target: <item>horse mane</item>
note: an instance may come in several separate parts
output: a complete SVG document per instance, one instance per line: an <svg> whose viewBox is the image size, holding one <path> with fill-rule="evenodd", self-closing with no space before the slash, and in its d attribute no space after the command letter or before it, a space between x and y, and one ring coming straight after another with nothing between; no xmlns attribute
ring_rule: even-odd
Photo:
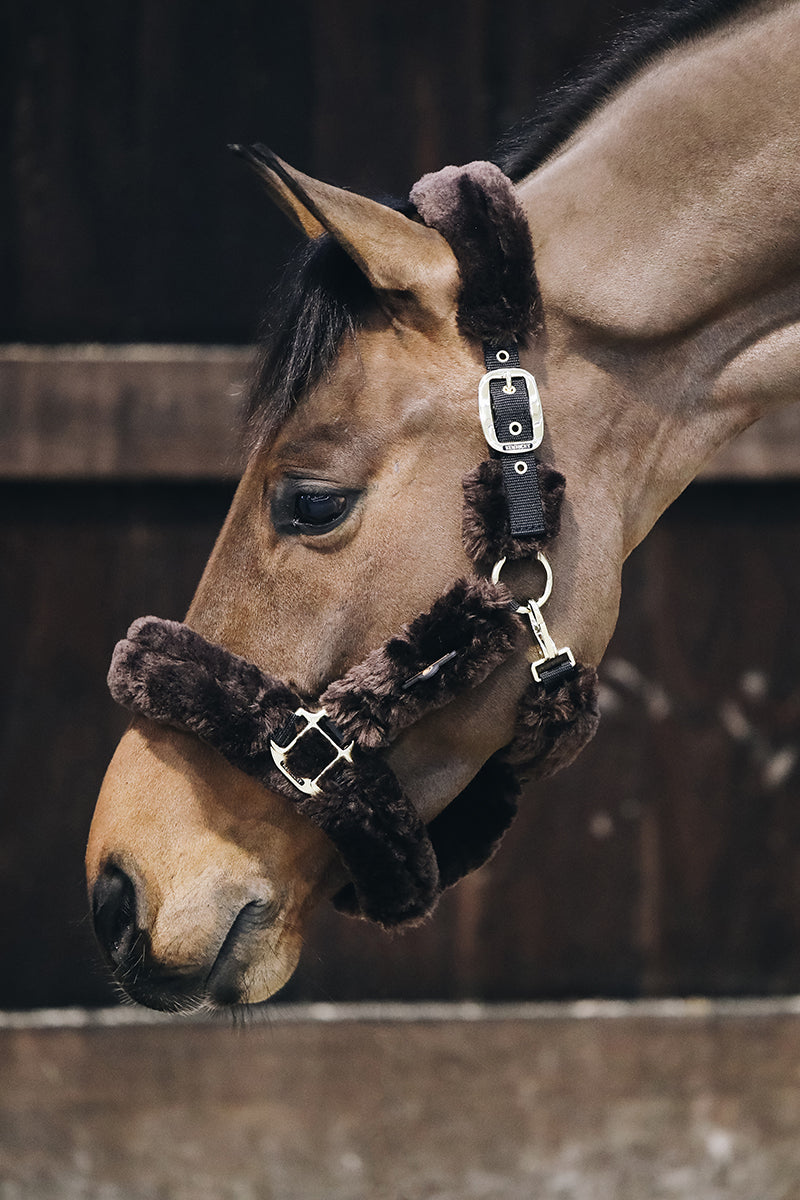
<svg viewBox="0 0 800 1200"><path fill-rule="evenodd" d="M252 449L258 446L288 414L299 396L325 376L334 364L344 337L354 333L375 302L366 278L329 234L309 242L294 255L272 298L268 316L262 326L255 375L245 415ZM629 21L604 53L594 59L582 73L556 88L533 115L516 126L501 141L491 159L516 183L532 172L572 136L596 109L636 75L657 53L705 32L748 5L753 0L669 0L660 10L643 19L640 14ZM416 211L410 201L383 201L411 216Z"/></svg>
<svg viewBox="0 0 800 1200"><path fill-rule="evenodd" d="M657 54L705 32L748 5L753 0L670 0L664 7L644 18L639 14L624 25L612 43L579 74L571 77L551 92L534 114L511 129L500 142L493 159L514 182L518 182L537 168L569 139L595 110L644 68Z"/></svg>

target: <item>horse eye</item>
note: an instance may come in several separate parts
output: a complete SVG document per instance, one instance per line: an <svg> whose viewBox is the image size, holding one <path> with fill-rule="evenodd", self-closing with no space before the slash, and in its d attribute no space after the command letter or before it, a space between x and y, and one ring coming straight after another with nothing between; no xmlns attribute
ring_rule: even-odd
<svg viewBox="0 0 800 1200"><path fill-rule="evenodd" d="M345 513L348 507L348 497L340 494L318 493L301 493L295 495L293 525L322 530L337 522Z"/></svg>

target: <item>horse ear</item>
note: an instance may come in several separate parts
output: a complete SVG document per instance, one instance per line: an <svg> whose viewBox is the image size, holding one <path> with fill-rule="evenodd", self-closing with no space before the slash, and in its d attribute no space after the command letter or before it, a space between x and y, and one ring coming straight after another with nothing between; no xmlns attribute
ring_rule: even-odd
<svg viewBox="0 0 800 1200"><path fill-rule="evenodd" d="M411 308L422 314L443 319L455 313L459 286L458 266L449 245L439 233L374 200L311 178L292 168L266 147L257 143L251 146L230 146L232 150L242 156L256 170L274 201L310 239L328 232L333 236L363 272L377 293L380 303L394 316L407 317Z"/></svg>

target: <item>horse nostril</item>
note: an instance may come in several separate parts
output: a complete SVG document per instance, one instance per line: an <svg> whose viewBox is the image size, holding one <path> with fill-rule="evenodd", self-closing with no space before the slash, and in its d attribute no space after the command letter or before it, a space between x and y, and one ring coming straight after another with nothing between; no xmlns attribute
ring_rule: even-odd
<svg viewBox="0 0 800 1200"><path fill-rule="evenodd" d="M95 932L99 942L114 966L118 967L129 954L136 935L136 892L134 884L124 871L117 867L108 867L98 879L93 889L92 909Z"/></svg>
<svg viewBox="0 0 800 1200"><path fill-rule="evenodd" d="M242 975L248 960L248 950L252 943L252 935L274 923L279 910L280 905L258 900L245 904L232 923L218 953L208 979L209 992L216 1004L231 1005L238 1003L242 998L241 987Z"/></svg>

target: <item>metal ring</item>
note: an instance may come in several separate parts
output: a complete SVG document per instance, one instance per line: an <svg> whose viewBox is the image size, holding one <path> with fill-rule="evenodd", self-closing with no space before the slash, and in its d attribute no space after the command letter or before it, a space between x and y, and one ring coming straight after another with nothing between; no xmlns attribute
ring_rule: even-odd
<svg viewBox="0 0 800 1200"><path fill-rule="evenodd" d="M509 361L510 357L509 352L505 350L498 350L495 356L498 362L505 363Z"/></svg>
<svg viewBox="0 0 800 1200"><path fill-rule="evenodd" d="M545 570L545 585L543 593L538 600L534 601L540 607L544 605L551 595L553 583L553 572L548 560L542 552L538 551L536 557ZM491 583L496 586L500 580L500 576L507 559L503 557L495 563L491 573ZM521 606L519 610L523 612L527 611L526 606Z"/></svg>
<svg viewBox="0 0 800 1200"><path fill-rule="evenodd" d="M510 423L509 428L509 433L513 436L518 436L522 431L522 426L520 422L516 421Z"/></svg>
<svg viewBox="0 0 800 1200"><path fill-rule="evenodd" d="M520 460L515 463L514 466L515 472L520 475L527 473L528 467L524 461Z"/></svg>
<svg viewBox="0 0 800 1200"><path fill-rule="evenodd" d="M538 560L544 568L546 575L545 586L543 594L536 602L540 607L544 605L551 595L553 583L553 572L548 560L540 550L537 554Z"/></svg>

